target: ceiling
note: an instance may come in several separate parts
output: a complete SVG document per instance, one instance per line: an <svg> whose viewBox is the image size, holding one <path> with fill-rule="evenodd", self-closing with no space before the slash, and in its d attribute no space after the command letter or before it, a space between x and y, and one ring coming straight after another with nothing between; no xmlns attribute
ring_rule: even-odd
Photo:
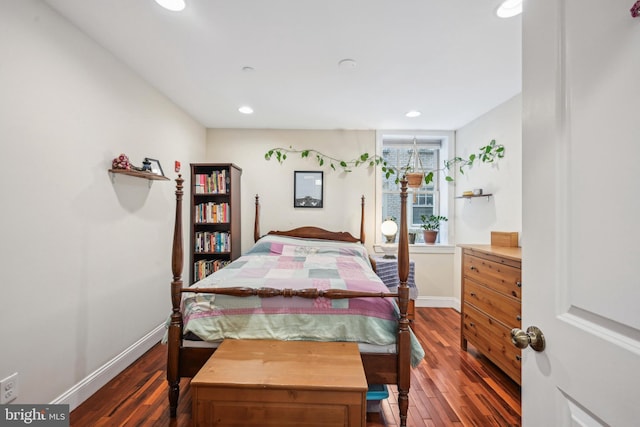
<svg viewBox="0 0 640 427"><path fill-rule="evenodd" d="M152 0L44 0L52 7L113 54L203 125L211 128L337 129L408 129L455 130L521 92L521 16L502 20L494 14L500 0L188 0L183 12L171 12L160 7ZM254 113L246 116L237 111L242 104L252 106ZM339 62L344 59L355 60L355 66L340 67ZM418 118L404 117L408 110L422 111Z"/></svg>

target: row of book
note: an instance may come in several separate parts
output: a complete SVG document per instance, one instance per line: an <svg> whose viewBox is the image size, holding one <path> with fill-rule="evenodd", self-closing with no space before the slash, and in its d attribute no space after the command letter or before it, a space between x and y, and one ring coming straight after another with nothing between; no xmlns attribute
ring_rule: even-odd
<svg viewBox="0 0 640 427"><path fill-rule="evenodd" d="M232 261L226 260L214 259L216 260L200 260L194 263L194 280L196 281L200 280L218 270L222 268Z"/></svg>
<svg viewBox="0 0 640 427"><path fill-rule="evenodd" d="M230 252L231 248L230 232L197 232L194 234L195 246L195 253L210 252Z"/></svg>
<svg viewBox="0 0 640 427"><path fill-rule="evenodd" d="M219 171L212 171L211 175L203 174L195 174L195 194L223 194L228 193L228 187L229 179L227 176L227 171L223 169Z"/></svg>
<svg viewBox="0 0 640 427"><path fill-rule="evenodd" d="M195 206L195 223L225 223L229 222L229 203L218 203L210 202L208 203L202 203Z"/></svg>

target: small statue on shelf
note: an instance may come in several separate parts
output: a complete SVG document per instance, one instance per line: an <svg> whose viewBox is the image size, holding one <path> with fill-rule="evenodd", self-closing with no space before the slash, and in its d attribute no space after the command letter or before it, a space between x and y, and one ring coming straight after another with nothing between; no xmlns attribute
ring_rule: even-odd
<svg viewBox="0 0 640 427"><path fill-rule="evenodd" d="M144 162L143 160L143 165L141 169L142 171L147 172L152 172L151 166L151 162L149 161L145 158Z"/></svg>

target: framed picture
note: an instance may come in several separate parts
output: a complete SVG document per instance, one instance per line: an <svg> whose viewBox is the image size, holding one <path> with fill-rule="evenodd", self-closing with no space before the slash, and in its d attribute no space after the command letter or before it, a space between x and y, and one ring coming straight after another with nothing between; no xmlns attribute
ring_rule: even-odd
<svg viewBox="0 0 640 427"><path fill-rule="evenodd" d="M323 208L323 171L294 171L294 208Z"/></svg>
<svg viewBox="0 0 640 427"><path fill-rule="evenodd" d="M164 176L164 174L160 163L158 160L149 158L145 158L144 161L150 163L151 167L151 172L158 175L163 176Z"/></svg>

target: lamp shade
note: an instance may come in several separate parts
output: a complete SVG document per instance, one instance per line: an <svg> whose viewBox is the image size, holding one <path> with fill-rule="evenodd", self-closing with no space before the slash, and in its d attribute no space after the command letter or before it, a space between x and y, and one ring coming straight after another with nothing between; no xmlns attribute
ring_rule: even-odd
<svg viewBox="0 0 640 427"><path fill-rule="evenodd" d="M381 230L382 234L386 237L387 242L392 242L395 240L395 236L398 230L398 227L396 223L392 220L385 220L381 225Z"/></svg>

